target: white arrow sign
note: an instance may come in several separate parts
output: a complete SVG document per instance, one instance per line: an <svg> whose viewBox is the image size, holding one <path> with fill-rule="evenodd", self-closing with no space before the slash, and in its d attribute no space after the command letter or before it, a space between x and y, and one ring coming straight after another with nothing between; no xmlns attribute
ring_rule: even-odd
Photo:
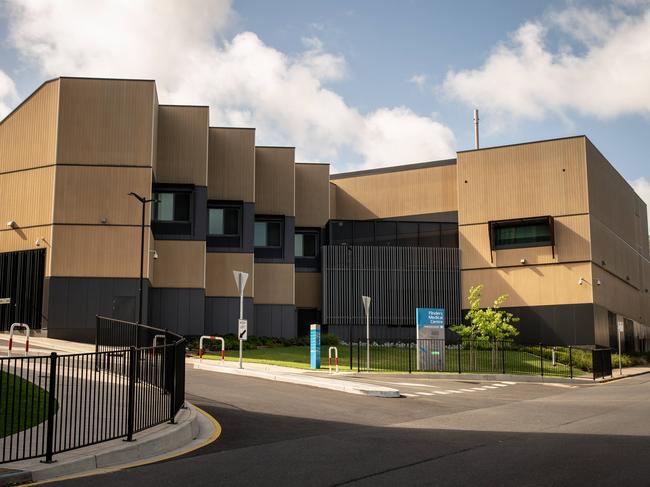
<svg viewBox="0 0 650 487"><path fill-rule="evenodd" d="M362 298L364 309L367 316L369 313L370 308L371 298L367 296L362 296Z"/></svg>
<svg viewBox="0 0 650 487"><path fill-rule="evenodd" d="M241 319L239 320L238 321L238 338L243 341L247 340L247 320Z"/></svg>
<svg viewBox="0 0 650 487"><path fill-rule="evenodd" d="M233 271L233 273L236 283L239 294L243 294L247 280L249 276L249 274L245 272L237 271Z"/></svg>

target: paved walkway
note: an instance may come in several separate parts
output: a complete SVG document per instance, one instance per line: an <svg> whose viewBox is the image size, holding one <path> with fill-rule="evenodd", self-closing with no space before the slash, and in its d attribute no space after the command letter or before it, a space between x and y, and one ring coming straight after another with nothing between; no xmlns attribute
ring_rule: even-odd
<svg viewBox="0 0 650 487"><path fill-rule="evenodd" d="M80 343L37 336L31 336L29 342L29 355L48 355L52 352L69 354L94 352L95 348L94 344ZM11 356L24 356L25 344L26 339L24 335L15 333L13 337L13 348ZM9 332L2 332L0 335L0 358L9 356L8 352Z"/></svg>

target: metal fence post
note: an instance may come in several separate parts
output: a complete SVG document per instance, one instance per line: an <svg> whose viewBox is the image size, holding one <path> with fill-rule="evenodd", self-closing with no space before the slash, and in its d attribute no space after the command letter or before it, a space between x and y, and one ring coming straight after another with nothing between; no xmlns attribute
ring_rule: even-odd
<svg viewBox="0 0 650 487"><path fill-rule="evenodd" d="M98 315L96 315L96 320L95 347L95 353L97 354L99 350L99 335L100 323L100 319Z"/></svg>
<svg viewBox="0 0 650 487"><path fill-rule="evenodd" d="M353 368L353 346L351 337L351 333L350 332L349 343L349 367L351 371Z"/></svg>
<svg viewBox="0 0 650 487"><path fill-rule="evenodd" d="M357 342L357 370L359 374L360 372L360 339L358 339Z"/></svg>
<svg viewBox="0 0 650 487"><path fill-rule="evenodd" d="M544 376L543 361L543 346L540 342L540 368L542 378Z"/></svg>
<svg viewBox="0 0 650 487"><path fill-rule="evenodd" d="M569 346L569 358L570 376L571 380L573 377L573 373L572 354L572 348L573 347Z"/></svg>
<svg viewBox="0 0 650 487"><path fill-rule="evenodd" d="M57 354L53 351L50 356L50 370L48 398L47 438L46 439L46 458L42 463L53 463L54 422L55 397L57 378Z"/></svg>
<svg viewBox="0 0 650 487"><path fill-rule="evenodd" d="M408 355L408 369L410 375L412 372L411 353L411 342L408 342L408 349L407 347Z"/></svg>
<svg viewBox="0 0 650 487"><path fill-rule="evenodd" d="M175 424L175 414L176 392L176 372L175 374L177 355L177 349L176 351L177 344L175 343L172 348L172 356L170 361L171 373L170 400L170 419L169 424Z"/></svg>
<svg viewBox="0 0 650 487"><path fill-rule="evenodd" d="M502 372L505 376L506 371L505 360L505 343L503 342L501 343L502 347Z"/></svg>
<svg viewBox="0 0 650 487"><path fill-rule="evenodd" d="M129 350L129 364L130 362L129 371L127 415L127 437L125 441L132 442L133 440L135 409L135 395L136 373L136 369L138 364L137 351L135 347L131 346Z"/></svg>
<svg viewBox="0 0 650 487"><path fill-rule="evenodd" d="M459 339L458 346L458 355L458 373L461 374L461 342Z"/></svg>

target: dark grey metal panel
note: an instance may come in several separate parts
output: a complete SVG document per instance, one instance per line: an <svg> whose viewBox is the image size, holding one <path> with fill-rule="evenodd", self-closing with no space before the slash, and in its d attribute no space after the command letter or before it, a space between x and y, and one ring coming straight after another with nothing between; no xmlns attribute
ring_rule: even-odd
<svg viewBox="0 0 650 487"><path fill-rule="evenodd" d="M252 329L255 336L270 336L290 338L297 336L296 319L296 309L294 305L271 304L255 304L255 324Z"/></svg>
<svg viewBox="0 0 650 487"><path fill-rule="evenodd" d="M210 335L215 335L236 334L238 325L239 313L239 298L233 297L205 297L205 326L204 333ZM252 331L254 327L254 308L252 298L244 298L244 318L248 320L249 332L252 336Z"/></svg>
<svg viewBox="0 0 650 487"><path fill-rule="evenodd" d="M361 295L371 296L371 322L373 326L414 326L416 307L446 308L446 326L460 323L461 317L459 250L453 248L403 247L336 246L323 246L322 250L323 266L323 323L329 325L365 325L365 318Z"/></svg>
<svg viewBox="0 0 650 487"><path fill-rule="evenodd" d="M180 288L151 288L150 315L149 325L169 330L185 336L195 336L204 334L204 316L205 310L204 299L204 289Z"/></svg>
<svg viewBox="0 0 650 487"><path fill-rule="evenodd" d="M139 278L111 278L51 277L45 279L45 286L47 290L47 304L44 308L44 316L43 323L47 325L48 337L87 342L94 342L95 330L95 315L100 315L117 318L122 317L127 307L125 298L133 298L137 312ZM147 323L148 313L149 284L146 279L143 294L143 321Z"/></svg>
<svg viewBox="0 0 650 487"><path fill-rule="evenodd" d="M407 215L397 217L385 218L379 220L392 221L403 221L426 222L437 222L458 223L458 211L449 211L447 212L441 212L424 214L412 215Z"/></svg>
<svg viewBox="0 0 650 487"><path fill-rule="evenodd" d="M203 186L195 186L192 191L192 195L191 199L192 205L192 234L167 234L155 231L154 230L155 240L186 240L201 241L206 240L207 226L207 187Z"/></svg>
<svg viewBox="0 0 650 487"><path fill-rule="evenodd" d="M285 216L284 231L284 256L283 263L294 263L295 259L295 217L291 216Z"/></svg>
<svg viewBox="0 0 650 487"><path fill-rule="evenodd" d="M553 345L595 345L594 309L594 305L590 303L579 304L553 305L522 307L503 308L521 320L516 325L520 332L515 340L521 343L543 343Z"/></svg>

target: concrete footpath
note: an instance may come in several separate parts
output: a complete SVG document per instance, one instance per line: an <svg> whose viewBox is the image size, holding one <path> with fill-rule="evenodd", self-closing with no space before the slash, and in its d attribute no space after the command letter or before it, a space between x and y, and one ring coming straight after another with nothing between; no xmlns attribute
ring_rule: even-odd
<svg viewBox="0 0 650 487"><path fill-rule="evenodd" d="M244 362L243 368L239 370L239 362L204 359L201 363L200 359L188 359L195 369L238 375L314 387L342 392L376 397L391 398L400 397L399 390L374 384L355 381L344 380L345 376L341 374L331 374L314 372L308 369L301 369L254 363Z"/></svg>

